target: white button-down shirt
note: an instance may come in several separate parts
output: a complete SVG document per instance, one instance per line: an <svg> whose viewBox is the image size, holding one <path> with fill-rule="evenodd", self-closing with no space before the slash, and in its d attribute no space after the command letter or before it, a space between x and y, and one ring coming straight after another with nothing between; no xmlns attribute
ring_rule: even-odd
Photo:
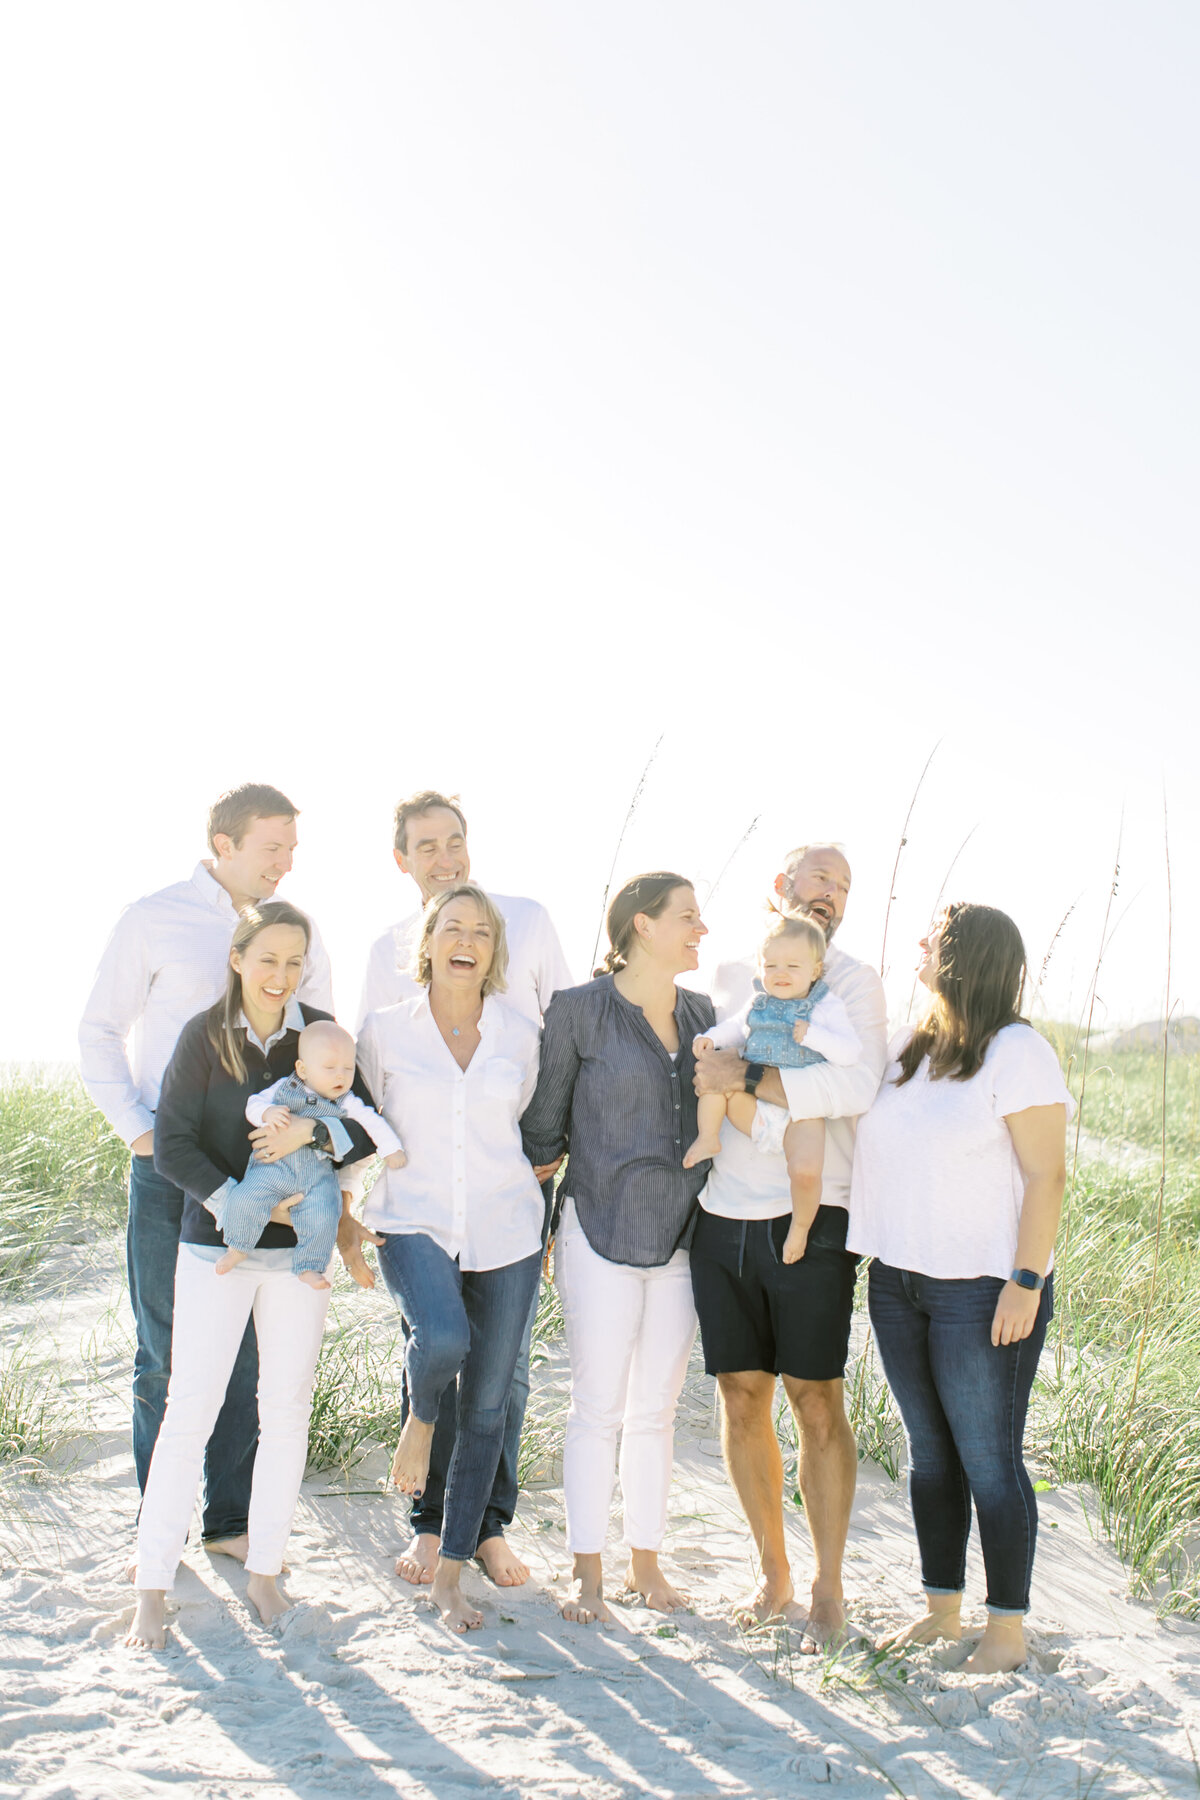
<svg viewBox="0 0 1200 1800"><path fill-rule="evenodd" d="M427 990L419 988L416 996L368 1016L358 1038L358 1066L378 1108L402 1141L409 1161L402 1169L383 1168L367 1200L363 1222L380 1233L427 1234L465 1270L480 1271L504 1267L540 1249L544 1202L531 1166L522 1149L519 1121L537 1082L538 1028L498 996L483 1001L479 1044L466 1070L459 1068L432 1015Z"/></svg>
<svg viewBox="0 0 1200 1800"><path fill-rule="evenodd" d="M217 1001L225 991L231 940L239 918L229 896L202 861L189 879L137 900L123 912L105 949L79 1029L81 1073L89 1096L128 1145L153 1128L162 1077L184 1023ZM333 1012L329 959L314 924L298 997L323 1011Z"/></svg>
<svg viewBox="0 0 1200 1800"><path fill-rule="evenodd" d="M509 959L503 1000L538 1026L554 992L574 984L554 926L545 907L529 898L493 894L489 895L505 919ZM422 992L411 971L424 913L423 907L384 932L371 947L358 1015L357 1031L370 1013Z"/></svg>

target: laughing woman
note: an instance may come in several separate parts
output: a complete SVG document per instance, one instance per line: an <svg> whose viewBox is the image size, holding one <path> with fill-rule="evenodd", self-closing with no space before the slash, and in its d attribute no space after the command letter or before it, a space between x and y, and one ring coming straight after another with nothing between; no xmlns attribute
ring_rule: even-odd
<svg viewBox="0 0 1200 1800"><path fill-rule="evenodd" d="M902 1416L909 1447L909 1495L919 1546L927 1612L892 1643L957 1639L973 1500L987 1579L988 1626L965 1668L972 1673L1012 1670L1026 1658L1022 1619L1029 1607L1038 1507L1023 1459L1023 1432L1031 1387L1052 1311L1053 1247L1065 1184L1065 1125L1074 1107L1052 1047L1019 1014L1025 974L1024 946L1013 920L991 907L953 903L922 941L921 979L932 995L924 1021L899 1041L873 1106L858 1123L847 1246L870 1257L869 1308L883 1367Z"/></svg>
<svg viewBox="0 0 1200 1800"><path fill-rule="evenodd" d="M602 1561L621 1433L620 1474L629 1562L625 1586L665 1613L687 1605L659 1568L671 1475L675 1411L697 1325L687 1248L709 1162L685 1170L682 1155L697 1133L693 1038L711 1029L715 1015L709 997L676 985L678 975L697 968L699 940L706 932L691 884L678 874L661 872L638 877L619 890L606 915L610 949L596 980L555 994L545 1016L541 1077L522 1127L531 1160L549 1166L569 1150L565 1205L556 1250L556 1280L563 1302L572 1383L563 1468L568 1544L574 1556L574 1593L562 1610L565 1618L584 1623L611 1618L603 1596Z"/></svg>

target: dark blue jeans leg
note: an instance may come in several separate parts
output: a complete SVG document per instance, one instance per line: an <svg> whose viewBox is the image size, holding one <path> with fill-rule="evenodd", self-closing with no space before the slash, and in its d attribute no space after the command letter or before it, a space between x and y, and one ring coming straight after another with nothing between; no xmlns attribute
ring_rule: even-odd
<svg viewBox="0 0 1200 1800"><path fill-rule="evenodd" d="M404 1372L409 1407L425 1423L435 1421L448 1384L452 1394L455 1378L470 1348L470 1329L462 1291L464 1278L456 1261L429 1237L421 1233L386 1235L377 1255L387 1286L402 1310L408 1328Z"/></svg>
<svg viewBox="0 0 1200 1800"><path fill-rule="evenodd" d="M451 1560L466 1560L475 1554L503 1443L514 1372L540 1273L540 1249L518 1263L490 1271L463 1273L462 1296L470 1327L470 1347L459 1377L458 1416L454 1451L447 1478L441 1554Z"/></svg>
<svg viewBox="0 0 1200 1800"><path fill-rule="evenodd" d="M163 1416L170 1373L175 1277L184 1195L156 1171L151 1157L131 1158L127 1244L127 1274L136 1335L133 1387L133 1449L139 1489L143 1493ZM247 1327L223 1405L205 1456L203 1532L206 1539L244 1533L247 1528L250 1491L258 1430L257 1399L257 1346L252 1319Z"/></svg>
<svg viewBox="0 0 1200 1800"><path fill-rule="evenodd" d="M480 1532L480 1542L503 1534L514 1518L519 1490L519 1451L530 1387L530 1362L531 1340L540 1297L541 1285L540 1277L535 1286L516 1364L508 1406L502 1448L491 1495L485 1510ZM548 1236L554 1201L554 1183L552 1179L542 1186L544 1209L542 1240L543 1253Z"/></svg>
<svg viewBox="0 0 1200 1800"><path fill-rule="evenodd" d="M920 1280L875 1259L869 1269L868 1310L887 1381L901 1414L908 1445L908 1490L921 1560L922 1584L927 1592L947 1594L963 1591L971 1513L970 1487L935 1382L930 1355L930 1319L912 1284Z"/></svg>

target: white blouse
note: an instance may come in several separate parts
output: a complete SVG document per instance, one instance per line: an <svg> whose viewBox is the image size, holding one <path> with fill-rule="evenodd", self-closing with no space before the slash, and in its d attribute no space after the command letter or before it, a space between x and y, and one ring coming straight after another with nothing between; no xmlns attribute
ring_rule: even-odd
<svg viewBox="0 0 1200 1800"><path fill-rule="evenodd" d="M466 1070L460 1069L441 1035L423 988L418 995L367 1016L358 1039L357 1063L379 1111L401 1138L408 1160L402 1169L383 1168L368 1198L363 1220L371 1229L388 1234L426 1233L467 1271L489 1271L521 1260L540 1249L543 1214L542 1193L522 1148L519 1121L537 1083L538 1033L536 1026L496 996L485 998L480 1023L480 1042Z"/></svg>
<svg viewBox="0 0 1200 1800"><path fill-rule="evenodd" d="M897 1088L898 1058L912 1032L901 1033L890 1048L889 1065L871 1110L859 1120L852 1175L848 1248L899 1268L942 1279L1008 1278L1015 1263L1025 1180L1005 1118L1031 1107L1062 1104L1069 1119L1076 1110L1052 1046L1030 1026L1012 1023L995 1034L975 1075L970 1080L930 1079L928 1057L911 1080Z"/></svg>

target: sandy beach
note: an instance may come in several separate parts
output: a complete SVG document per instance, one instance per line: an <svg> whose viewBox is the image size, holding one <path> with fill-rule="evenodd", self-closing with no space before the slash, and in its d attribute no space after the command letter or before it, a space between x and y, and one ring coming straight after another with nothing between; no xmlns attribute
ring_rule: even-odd
<svg viewBox="0 0 1200 1800"><path fill-rule="evenodd" d="M547 1462L523 1494L513 1540L534 1571L526 1588L500 1592L473 1568L464 1583L486 1613L484 1630L456 1641L423 1598L391 1573L403 1526L400 1504L381 1490L388 1457L381 1447L345 1475L306 1480L289 1550L292 1611L272 1634L246 1610L241 1568L190 1545L170 1609L166 1652L133 1654L122 1647L133 1599L123 1580L137 1498L126 1421L132 1334L116 1243L57 1268L59 1301L7 1308L3 1335L29 1345L91 1427L49 1471L8 1464L0 1489L0 1792L38 1799L143 1796L186 1788L199 1796L402 1795L443 1800L487 1788L499 1794L611 1800L622 1795L773 1798L829 1784L845 1796L1021 1796L1023 1800L1193 1794L1200 1786L1200 1626L1156 1620L1152 1607L1130 1601L1122 1565L1094 1528L1084 1493L1044 1493L1030 1664L1011 1676L974 1681L953 1670L964 1649L877 1659L860 1640L834 1657L804 1658L787 1630L738 1631L729 1604L752 1584L748 1540L720 1466L710 1383L695 1356L682 1404L667 1562L693 1596L693 1612L668 1619L629 1604L609 1630L564 1625L555 1609L566 1566L558 1467ZM852 1619L867 1641L911 1615L919 1588L903 1485L864 1462L851 1532L846 1581ZM559 1341L535 1371L532 1417L551 1420L565 1403L565 1360ZM389 1301L338 1287L335 1316L389 1329ZM982 1570L972 1556L968 1615L981 1630ZM807 1569L803 1518L790 1512L798 1581ZM625 1567L615 1531L605 1569L614 1590Z"/></svg>

